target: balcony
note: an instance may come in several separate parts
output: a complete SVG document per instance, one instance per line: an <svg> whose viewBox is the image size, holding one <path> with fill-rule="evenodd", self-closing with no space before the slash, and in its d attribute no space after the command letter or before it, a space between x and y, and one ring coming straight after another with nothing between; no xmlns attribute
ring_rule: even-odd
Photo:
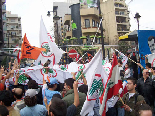
<svg viewBox="0 0 155 116"><path fill-rule="evenodd" d="M83 16L90 15L94 15L98 17L99 17L99 10L98 12L97 8L89 8L87 9L80 9L80 15Z"/></svg>
<svg viewBox="0 0 155 116"><path fill-rule="evenodd" d="M17 35L15 36L22 37L22 33L17 33Z"/></svg>
<svg viewBox="0 0 155 116"><path fill-rule="evenodd" d="M115 2L116 3L125 4L124 0L114 0Z"/></svg>
<svg viewBox="0 0 155 116"><path fill-rule="evenodd" d="M115 11L115 15L121 17L129 17L129 15L123 11Z"/></svg>
<svg viewBox="0 0 155 116"><path fill-rule="evenodd" d="M126 10L128 8L126 7L115 6L115 9L119 9Z"/></svg>
<svg viewBox="0 0 155 116"><path fill-rule="evenodd" d="M4 15L2 15L3 22L6 22L6 16Z"/></svg>
<svg viewBox="0 0 155 116"><path fill-rule="evenodd" d="M9 24L19 24L18 21L8 21L10 22L6 22Z"/></svg>
<svg viewBox="0 0 155 116"><path fill-rule="evenodd" d="M129 29L117 28L117 32L120 33L128 33L129 31Z"/></svg>
<svg viewBox="0 0 155 116"><path fill-rule="evenodd" d="M64 19L64 25L70 25L71 17L71 15L69 14L65 14Z"/></svg>
<svg viewBox="0 0 155 116"><path fill-rule="evenodd" d="M116 22L118 26L119 25L129 25L129 22Z"/></svg>
<svg viewBox="0 0 155 116"><path fill-rule="evenodd" d="M89 28L83 27L82 29L82 33L96 33L98 29L97 27L87 27ZM98 33L101 33L101 30L99 30Z"/></svg>

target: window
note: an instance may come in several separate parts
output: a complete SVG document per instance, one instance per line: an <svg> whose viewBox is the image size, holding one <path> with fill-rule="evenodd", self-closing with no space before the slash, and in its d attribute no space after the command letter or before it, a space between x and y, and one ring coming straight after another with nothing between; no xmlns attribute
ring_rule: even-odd
<svg viewBox="0 0 155 116"><path fill-rule="evenodd" d="M116 7L118 7L118 4L115 4Z"/></svg>
<svg viewBox="0 0 155 116"><path fill-rule="evenodd" d="M89 28L90 27L90 23L89 19L85 19L85 28Z"/></svg>
<svg viewBox="0 0 155 116"><path fill-rule="evenodd" d="M120 11L120 15L124 15L124 11Z"/></svg>
<svg viewBox="0 0 155 116"><path fill-rule="evenodd" d="M95 20L92 19L92 27L95 27Z"/></svg>
<svg viewBox="0 0 155 116"><path fill-rule="evenodd" d="M124 7L124 5L120 4L119 7Z"/></svg>
<svg viewBox="0 0 155 116"><path fill-rule="evenodd" d="M11 19L11 22L15 22L15 19Z"/></svg>
<svg viewBox="0 0 155 116"><path fill-rule="evenodd" d="M119 11L115 11L115 14L118 15L119 15Z"/></svg>
<svg viewBox="0 0 155 116"><path fill-rule="evenodd" d="M13 36L16 36L16 32L11 32L12 37Z"/></svg>
<svg viewBox="0 0 155 116"><path fill-rule="evenodd" d="M15 25L11 25L11 29L15 29Z"/></svg>
<svg viewBox="0 0 155 116"><path fill-rule="evenodd" d="M99 23L97 22L96 21L96 26L99 27Z"/></svg>

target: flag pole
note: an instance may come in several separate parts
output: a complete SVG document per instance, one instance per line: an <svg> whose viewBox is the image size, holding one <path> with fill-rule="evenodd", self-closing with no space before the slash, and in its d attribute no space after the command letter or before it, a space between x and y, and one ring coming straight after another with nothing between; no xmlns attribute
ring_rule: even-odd
<svg viewBox="0 0 155 116"><path fill-rule="evenodd" d="M120 98L120 94L119 93L119 98L121 101L124 106L124 103L121 97Z"/></svg>
<svg viewBox="0 0 155 116"><path fill-rule="evenodd" d="M83 71L76 81L78 82L78 81L81 77L83 75Z"/></svg>
<svg viewBox="0 0 155 116"><path fill-rule="evenodd" d="M86 53L81 56L83 57L80 57L78 61L75 63L78 63L87 53L86 51ZM89 49L88 48L88 50L89 50Z"/></svg>
<svg viewBox="0 0 155 116"><path fill-rule="evenodd" d="M131 60L131 61L136 64L138 63L133 60L129 58L127 59ZM113 49L118 52L120 52L116 49ZM125 56L123 53L122 54Z"/></svg>

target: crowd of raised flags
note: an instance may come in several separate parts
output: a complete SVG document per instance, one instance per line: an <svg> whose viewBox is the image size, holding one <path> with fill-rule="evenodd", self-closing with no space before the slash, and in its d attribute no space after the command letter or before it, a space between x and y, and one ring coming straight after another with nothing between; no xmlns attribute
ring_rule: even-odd
<svg viewBox="0 0 155 116"><path fill-rule="evenodd" d="M52 38L46 29L42 19L41 18L40 27L40 48L32 46L30 44L25 34L21 48L21 50L16 49L14 52L18 52L17 58L18 62L14 62L14 64L20 65L20 60L24 58L34 59L35 60L34 64L36 65L31 67L20 68L20 67L12 69L14 71L14 75L10 78L7 78L5 83L7 87L12 84L9 83L15 83L16 77L16 75L19 75L18 80L18 84L27 85L28 81L28 77L25 75L27 75L33 80L34 80L41 86L43 85L43 81L45 80L50 83L50 78L54 78L60 83L65 83L65 79L66 80L73 77L72 73L75 73L75 78L79 85L77 86L80 86L84 84L82 78L81 80L81 75L83 75L86 80L88 88L88 89L85 101L83 104L83 106L79 115L84 116L88 115L91 116L95 115L94 112L94 106L96 105L96 101L99 100L98 104L99 108L97 109L98 113L98 115L106 116L106 112L108 111L108 103L107 105L108 100L114 97L114 99L112 105L113 107L119 99L118 94L122 97L127 91L126 88L127 81L123 81L120 75L120 70L118 64L118 58L115 53L114 55L113 53L113 57L109 63L108 55L103 61L102 56L102 51L100 48L98 51L95 55L94 58L91 54L87 54L87 55L92 57L92 59L88 59L88 63L80 64L76 62L71 62L70 64L62 65L57 64L59 63L63 53L66 53L61 49L60 49L52 39ZM116 49L114 51L118 52L119 56L119 60L120 58L122 62L122 67L125 67L126 64L130 59L125 55ZM79 54L76 60L77 62L79 58ZM3 89L1 85L1 90L5 90ZM47 70L48 68L48 74L47 72L46 74ZM154 59L153 57L150 58ZM18 49L18 44L17 47Z"/></svg>

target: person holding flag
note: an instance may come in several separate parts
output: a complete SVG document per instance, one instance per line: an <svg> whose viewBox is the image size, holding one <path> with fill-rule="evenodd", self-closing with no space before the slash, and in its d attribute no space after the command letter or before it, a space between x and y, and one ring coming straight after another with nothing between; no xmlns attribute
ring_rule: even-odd
<svg viewBox="0 0 155 116"><path fill-rule="evenodd" d="M122 96L124 97L118 101L117 104L119 107L123 107L125 110L125 114L124 116L135 116L135 112L134 108L137 103L145 101L143 96L140 95L136 92L135 87L136 89L137 80L134 78L131 77L127 78L127 85L126 85L128 92ZM118 116L122 116L123 115L118 114Z"/></svg>

